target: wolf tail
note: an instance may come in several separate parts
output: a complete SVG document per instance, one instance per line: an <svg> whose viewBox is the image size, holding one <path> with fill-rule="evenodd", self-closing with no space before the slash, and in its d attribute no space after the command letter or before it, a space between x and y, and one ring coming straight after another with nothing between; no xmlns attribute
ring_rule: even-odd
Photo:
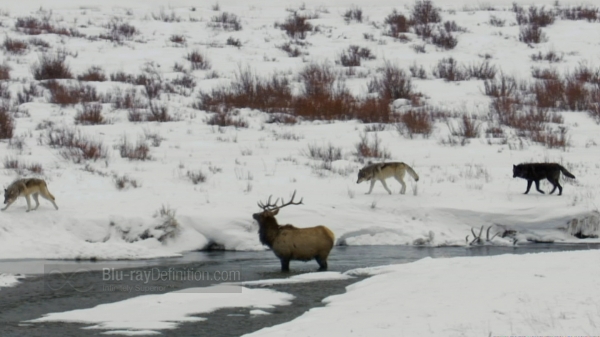
<svg viewBox="0 0 600 337"><path fill-rule="evenodd" d="M45 191L50 198L54 201L55 201L55 197L51 194L47 187L47 185L45 181L44 180L43 184Z"/></svg>
<svg viewBox="0 0 600 337"><path fill-rule="evenodd" d="M413 177L415 181L419 181L419 177L418 175L409 165L405 164L407 172Z"/></svg>
<svg viewBox="0 0 600 337"><path fill-rule="evenodd" d="M560 165L558 165L561 171L565 176L570 178L575 179L575 176L568 171L567 169Z"/></svg>

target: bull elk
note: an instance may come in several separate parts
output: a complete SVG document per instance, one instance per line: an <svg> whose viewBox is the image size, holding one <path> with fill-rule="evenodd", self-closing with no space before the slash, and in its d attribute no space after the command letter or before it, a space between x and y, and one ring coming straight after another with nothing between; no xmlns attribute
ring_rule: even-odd
<svg viewBox="0 0 600 337"><path fill-rule="evenodd" d="M259 202L258 205L262 210L262 212L254 213L253 218L259 223L259 238L261 243L271 248L276 256L280 259L281 265L281 270L285 272L289 271L289 265L291 260L309 261L315 259L320 266L319 271L327 270L328 266L327 261L328 256L334 244L334 234L330 229L324 226L320 226L305 228L298 228L292 225L288 224L280 226L275 218L281 208L291 205L298 205L302 204L302 199L298 202L294 202L296 192L294 191L290 201L286 203L282 200L281 205L277 205L279 198L271 205L271 195L266 204Z"/></svg>

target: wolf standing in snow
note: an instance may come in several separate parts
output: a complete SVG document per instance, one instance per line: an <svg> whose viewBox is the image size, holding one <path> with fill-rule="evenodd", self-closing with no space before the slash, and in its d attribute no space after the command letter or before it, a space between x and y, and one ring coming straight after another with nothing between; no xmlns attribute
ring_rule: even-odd
<svg viewBox="0 0 600 337"><path fill-rule="evenodd" d="M11 204L15 202L18 197L23 196L26 198L27 204L27 211L28 213L31 209L30 195L33 195L33 198L36 203L36 207L32 210L36 210L39 206L38 194L51 202L58 211L58 206L56 205L54 196L48 191L46 182L42 179L30 178L26 179L20 179L15 181L5 189L5 199L4 203L6 206L0 210L5 211Z"/></svg>
<svg viewBox="0 0 600 337"><path fill-rule="evenodd" d="M406 189L406 185L403 179L407 171L417 182L420 178L415 171L408 165L402 162L391 162L389 163L379 163L371 164L371 163L359 170L357 184L358 184L364 181L371 181L370 188L367 194L371 194L376 181L379 180L390 195L392 193L385 183L385 180L393 176L402 186L400 193L404 194Z"/></svg>
<svg viewBox="0 0 600 337"><path fill-rule="evenodd" d="M527 163L525 164L513 165L513 178L519 177L527 180L527 188L524 194L527 194L531 188L532 182L535 182L535 186L537 191L543 194L546 192L540 190L539 185L540 180L546 179L554 186L550 193L551 195L558 187L559 191L558 195L562 195L562 187L559 182L560 173L562 172L567 177L575 179L575 176L568 171L562 166L556 163Z"/></svg>

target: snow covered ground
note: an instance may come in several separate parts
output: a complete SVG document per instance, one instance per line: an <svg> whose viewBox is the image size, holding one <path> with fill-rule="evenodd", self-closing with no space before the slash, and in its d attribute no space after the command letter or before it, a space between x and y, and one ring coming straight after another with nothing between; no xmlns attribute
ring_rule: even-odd
<svg viewBox="0 0 600 337"><path fill-rule="evenodd" d="M544 336L570 335L593 336L597 334L600 321L600 313L597 299L600 295L600 271L592 262L600 257L597 251L578 252L529 254L525 255L505 255L490 257L435 259L429 258L407 264L366 269L355 272L376 275L348 287L347 293L326 298L326 307L313 309L302 316L288 323L265 329L245 336L329 336L333 335L372 336Z"/></svg>
<svg viewBox="0 0 600 337"><path fill-rule="evenodd" d="M422 178L417 184L407 176L408 192L400 196L398 183L390 181L394 194L389 196L378 183L372 195L364 195L369 186L356 184L356 173L362 165L353 153L366 125L353 121L327 123L306 121L295 125L266 124L267 114L243 108L239 113L249 123L249 128L217 127L205 123L211 113L191 108L199 93L231 82L240 67L249 67L261 75L281 71L292 78L309 62L330 62L333 66L340 53L352 43L370 48L376 59L363 62L358 71L367 75L347 78L347 86L357 95L365 95L368 80L386 60L406 69L415 61L429 72L441 58L451 56L464 63L480 60L484 53L492 56L491 62L505 73L529 80L531 66L548 66L530 60L531 53L553 50L565 56L562 62L551 65L562 71L571 70L581 62L598 67L600 46L594 38L598 22L558 20L544 30L549 40L531 47L517 40L518 30L508 1L489 3L499 11L484 11L478 1L453 2L438 1L444 20L455 20L468 31L458 34L459 45L448 52L427 44L425 54L413 51L411 43L401 43L384 34L382 23L394 8L407 15L413 2L376 1L363 8L365 21L346 25L342 16L354 3L339 0L323 6L306 1L306 10L319 12L313 24L321 29L306 38L308 56L291 58L277 47L290 39L274 23L283 21L297 4L282 1L276 5L257 0L243 3L219 1L219 12L212 9L216 4L171 1L166 9L153 2L91 2L84 7L74 2L2 4L0 33L15 40L30 38L14 29L18 17L47 17L58 26L77 29L86 36L100 35L111 20L130 23L141 33L121 45L109 41L45 34L34 36L51 44L46 53L62 52L75 76L97 65L108 75L120 71L138 75L149 61L165 81L180 75L171 69L176 62L188 68L184 55L198 49L210 60L211 70L187 71L198 83L191 96L163 93L160 100L179 121L164 123L127 121L127 110L113 109L111 103L103 103L103 112L110 124L76 127L85 135L103 143L108 150L108 159L75 164L62 158L60 150L47 145L48 120L56 126L74 126L74 117L81 106L48 104L49 92L17 106L15 139L1 142L5 162L16 158L22 165L39 164L61 210L56 211L44 199L36 212L26 213L22 198L2 214L0 225L0 259L31 258L82 259L133 259L171 256L217 243L231 250L262 250L251 214L257 211L256 202L271 196L288 197L295 189L304 200L304 206L286 208L279 216L280 221L302 227L323 224L331 228L344 245L397 244L463 245L472 227L497 225L493 231L516 230L521 242L532 240L576 241L568 227L573 218L585 223L591 234L597 230L598 178L598 125L584 112L560 112L569 131L571 145L567 150L549 149L531 142L508 138L508 143L491 142L482 135L463 147L440 144L449 134L447 123L437 122L432 137L408 139L391 127L368 133L369 140L377 135L393 160L409 163ZM432 106L485 116L490 98L482 94L482 80L447 82L428 75L429 79L413 79L415 89L425 95ZM536 194L522 195L527 182L511 177L511 165L528 161L555 161L564 164L578 179L566 182L563 197ZM33 81L32 69L45 50L31 45L23 55L0 53L0 60L11 68L9 85L13 106L24 85ZM118 149L125 135L131 140L148 134L164 139L150 149L151 161L138 161L120 157ZM330 145L342 150L342 159L332 162L332 170L320 169L321 162L306 156L310 146L325 147ZM212 16L227 11L238 15L244 28L240 31L226 31L206 27ZM115 93L133 85L110 82L85 82L103 93ZM166 236L161 208L175 215L177 231ZM14 169L2 168L4 187L19 176ZM120 191L115 185L116 179L126 177L137 182L137 189L130 184ZM188 177L188 172L203 172L207 181L194 185ZM492 27L488 22L492 14L508 21L504 27ZM178 16L179 22L164 22L153 18L162 14ZM182 35L187 41L182 47L169 42L172 35ZM240 40L243 47L237 48L224 44L229 36ZM512 244L512 240L496 239L497 244ZM25 170L20 176L32 176Z"/></svg>
<svg viewBox="0 0 600 337"><path fill-rule="evenodd" d="M86 1L85 6L73 0L35 1L0 3L0 36L30 41L23 54L0 53L0 63L10 67L10 80L1 81L12 95L9 104L15 120L14 139L0 141L2 183L5 187L18 177L37 176L46 180L60 210L43 200L37 211L25 213L25 200L19 200L0 215L0 259L139 259L174 256L216 243L229 250L265 250L258 240L257 227L250 215L259 210L255 203L270 196L289 197L295 189L305 205L283 209L278 221L304 227L323 224L332 229L341 245L465 245L472 228L494 226L491 231L513 233L518 245L537 241L599 242L592 238L580 240L572 234L599 235L600 223L598 212L600 126L585 112L559 111L569 132L570 147L554 150L509 134L505 142L480 135L464 146L443 145L450 132L448 124L438 120L431 137L409 139L392 126L380 127L353 121L325 122L303 121L294 125L267 124L268 113L243 108L237 113L248 122L248 128L218 127L206 124L212 113L192 108L199 94L230 83L246 67L261 75L284 72L297 89L299 71L310 62L328 63L345 74L347 69L335 64L341 52L353 44L370 49L376 59L365 61L345 82L354 95L366 97L368 82L387 61L406 70L415 63L427 71L427 79L413 78L414 89L424 95L427 105L456 113L467 113L486 119L491 99L483 94L483 80L448 82L432 77L432 69L440 59L451 56L466 65L486 58L505 74L531 82L531 67L554 68L565 74L582 63L596 70L600 64L599 22L558 20L543 30L549 40L531 46L520 41L511 0L434 1L445 20L454 20L467 31L456 34L459 42L453 50L441 50L409 33L412 41L404 44L384 34L383 21L395 9L407 16L414 1L303 1L225 0L210 2L180 1ZM292 336L335 331L341 334L415 335L592 334L598 325L598 269L591 268L599 256L594 252L430 260L363 271L377 275L349 288L349 293L328 299L328 307L312 311L290 324L259 331L257 335L287 332ZM111 122L104 125L74 126L74 117L83 106L49 104L49 93L33 77L32 68L44 53L66 55L66 62L76 77L96 65L108 76L120 71L137 76L150 67L165 83L183 75L173 67L178 63L196 82L196 87L185 95L165 92L157 99L178 121L169 122L129 122L127 109L115 109L109 100L102 102L102 113ZM76 312L49 315L40 320L87 321L103 329L169 329L189 314L211 311L216 307L199 308L192 298L166 294L142 297ZM356 174L363 165L354 153L362 134L378 138L391 156L388 161L404 161L413 167L421 177L418 183L407 177L407 194L399 195L396 181L387 182L395 194L389 196L378 183L372 195L365 195L368 185L356 185ZM578 178L564 182L563 197L523 193L527 182L512 178L511 165L531 161L558 161ZM109 153L106 159L73 164L47 143L48 125L74 127L87 137L103 143ZM319 29L307 36L303 57L290 57L278 47L291 40L277 25L301 6L320 17L309 21ZM181 308L168 317L151 316L152 324L121 324L117 318L132 305L155 303ZM233 297L225 306L248 306L262 308L289 303L289 296L262 289L244 289L242 297ZM18 18L47 18L59 27L78 29L82 37L47 34L28 36L14 29ZM143 137L149 143L151 160L139 161L120 157L119 147L126 135L131 142ZM105 33L113 22L133 25L140 33L121 44L90 37ZM331 171L307 155L310 147L339 147L342 158L331 163ZM241 17L242 31L226 31L208 27L212 17L227 11ZM134 85L107 81L86 83L102 94L120 94ZM206 70L191 70L185 55L195 50L204 54L212 65ZM38 175L12 169L8 163L17 159L21 165L40 164L44 171ZM564 59L559 63L534 62L530 55L554 51ZM33 82L42 94L20 104L16 95ZM345 23L342 15L355 5L363 10L364 22ZM16 276L1 274L0 287L16 284ZM194 185L187 174L202 172L207 181ZM118 189L115 182L126 177L137 184ZM521 3L553 8L555 0ZM496 237L493 244L512 245L515 239ZM507 22L501 27L489 25L491 15ZM579 0L562 0L560 6L581 5ZM226 44L229 37L242 43L239 48ZM172 43L172 36L183 36L185 43ZM179 18L168 23L156 18L166 17ZM426 53L416 53L417 45L424 45ZM40 47L39 39L50 47ZM551 189L544 181L541 189Z"/></svg>

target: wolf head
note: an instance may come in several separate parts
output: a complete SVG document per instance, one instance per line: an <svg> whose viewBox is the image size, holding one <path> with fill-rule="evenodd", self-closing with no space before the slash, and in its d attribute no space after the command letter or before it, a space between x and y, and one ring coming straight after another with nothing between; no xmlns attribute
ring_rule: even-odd
<svg viewBox="0 0 600 337"><path fill-rule="evenodd" d="M525 172L524 173L522 165L513 165L513 178L520 177L522 177L523 176Z"/></svg>
<svg viewBox="0 0 600 337"><path fill-rule="evenodd" d="M7 203L12 202L19 197L19 193L18 189L10 188L9 189L5 189L4 198L5 196L4 204L9 204Z"/></svg>
<svg viewBox="0 0 600 337"><path fill-rule="evenodd" d="M364 181L367 181L372 179L373 174L372 170L370 170L366 167L361 169L360 169L358 173L358 177L357 184L359 184Z"/></svg>

